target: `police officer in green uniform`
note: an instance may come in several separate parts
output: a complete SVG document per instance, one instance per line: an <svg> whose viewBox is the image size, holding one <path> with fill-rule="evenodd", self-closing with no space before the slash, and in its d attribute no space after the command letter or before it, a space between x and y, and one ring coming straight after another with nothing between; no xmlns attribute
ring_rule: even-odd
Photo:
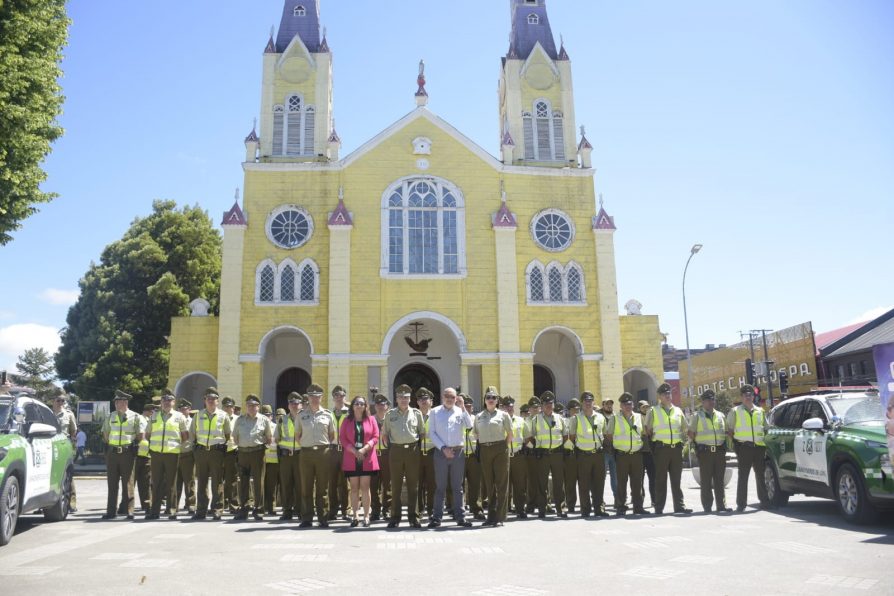
<svg viewBox="0 0 894 596"><path fill-rule="evenodd" d="M280 485L283 511L280 520L285 521L293 520L296 511L300 517L302 504L301 497L300 457L301 449L297 436L297 429L300 423L300 415L302 404L302 396L296 392L291 392L288 396L288 413L278 421L275 431L275 441L278 447L279 455Z"/></svg>
<svg viewBox="0 0 894 596"><path fill-rule="evenodd" d="M229 416L218 407L219 396L216 389L212 387L206 390L204 396L205 408L195 415L190 426L190 439L194 446L194 453L197 482L197 508L192 520L206 520L209 507L208 485L210 480L211 490L210 506L213 519L217 521L221 520L223 509L223 486L224 458L232 430Z"/></svg>
<svg viewBox="0 0 894 596"><path fill-rule="evenodd" d="M539 461L537 458L536 445L536 437L532 427L534 419L540 414L542 405L539 397L533 395L527 403L528 411L528 415L526 419L526 429L525 431L526 443L524 450L524 455L527 465L527 498L526 513L531 514L535 512L536 508L539 504Z"/></svg>
<svg viewBox="0 0 894 596"><path fill-rule="evenodd" d="M525 450L526 421L523 417L514 415L515 399L509 395L505 395L501 401L501 408L511 417L512 439L510 444L509 461L509 483L513 510L517 518L526 519L528 471ZM522 407L527 410L526 406Z"/></svg>
<svg viewBox="0 0 894 596"><path fill-rule="evenodd" d="M617 491L615 497L615 505L616 515L624 515L627 510L626 504L628 479L632 497L634 514L651 514L643 508L643 494L642 489L643 471L642 452L644 427L641 415L633 410L633 396L626 392L619 397L620 413L613 415L607 422L605 432L605 440L613 446L617 465Z"/></svg>
<svg viewBox="0 0 894 596"><path fill-rule="evenodd" d="M127 407L131 396L123 391L116 390L114 399L115 411L106 420L103 425L103 437L108 445L106 460L108 492L106 513L101 518L105 520L114 519L118 510L123 510L128 520L134 519L134 462L139 443L142 439L146 428L141 417ZM121 508L117 509L119 484L121 489Z"/></svg>
<svg viewBox="0 0 894 596"><path fill-rule="evenodd" d="M487 519L483 525L493 527L502 526L507 516L509 480L509 456L513 436L512 417L498 407L500 396L495 386L488 386L484 398L485 408L473 418L473 428L480 455L480 462L483 491L488 503Z"/></svg>
<svg viewBox="0 0 894 596"><path fill-rule="evenodd" d="M178 494L176 490L176 481L179 457L183 443L187 441L189 428L186 418L179 412L174 410L175 397L167 391L161 398L161 410L154 413L147 428L150 446L151 478L151 498L150 511L146 516L146 520L159 520L162 499L166 502L166 515L173 520L177 519Z"/></svg>
<svg viewBox="0 0 894 596"><path fill-rule="evenodd" d="M581 516L588 519L592 514L599 516L607 516L604 505L604 493L606 473L604 455L604 434L606 421L603 415L594 408L595 396L590 392L585 391L581 396L583 410L568 420L570 437L575 445L577 467L577 475L580 488Z"/></svg>
<svg viewBox="0 0 894 596"><path fill-rule="evenodd" d="M237 459L239 474L239 492L240 508L233 520L247 520L250 509L255 520L263 520L265 454L267 445L273 441L273 424L267 417L260 414L260 400L257 395L249 394L245 399L245 411L237 419L232 431L233 439L237 447Z"/></svg>
<svg viewBox="0 0 894 596"><path fill-rule="evenodd" d="M238 496L238 461L237 448L231 434L224 457L224 470L223 474L224 490L223 488L224 507L229 509L230 513L234 514L238 512L239 505ZM223 410L230 419L231 430L235 427L235 423L238 417L235 411L236 404L232 397L226 395L221 401L221 405Z"/></svg>
<svg viewBox="0 0 894 596"><path fill-rule="evenodd" d="M574 445L569 434L569 438L564 445L564 464L566 511L569 513L574 513L576 509L578 493L578 467L576 454ZM566 424L570 434L571 422L580 411L581 407L581 402L577 399L570 399L567 406L567 411L561 413L566 420Z"/></svg>
<svg viewBox="0 0 894 596"><path fill-rule="evenodd" d="M655 484L655 464L652 449L652 443L649 437L644 432L641 452L643 468L642 490L643 498L647 487L653 507L656 501ZM650 403L645 400L640 400L637 404L637 409L644 422L647 415L651 407Z"/></svg>
<svg viewBox="0 0 894 596"><path fill-rule="evenodd" d="M555 396L551 391L545 391L541 396L542 412L533 418L528 430L529 436L536 440L536 455L538 482L538 518L546 518L549 480L552 476L553 500L558 517L567 519L567 514L563 509L565 501L564 486L564 444L568 437L565 420L562 416L554 412Z"/></svg>
<svg viewBox="0 0 894 596"><path fill-rule="evenodd" d="M328 516L329 522L337 519L340 511L344 520L349 520L348 483L342 468L343 451L340 442L336 440L329 453L329 509ZM349 412L349 408L345 405L346 389L340 385L336 385L331 392L333 403L331 410L336 422L336 437L339 436L340 429Z"/></svg>
<svg viewBox="0 0 894 596"><path fill-rule="evenodd" d="M149 512L151 497L150 455L149 446L149 440L144 432L143 439L139 442L135 462L134 477L141 509L144 514ZM152 397L153 401L148 402L144 405L142 415L142 423L145 430L148 426L149 421L156 410L157 406L153 402L156 398Z"/></svg>
<svg viewBox="0 0 894 596"><path fill-rule="evenodd" d="M424 421L424 427L421 442L420 464L418 498L418 507L420 512L424 511L430 519L432 514L434 505L435 482L434 459L434 445L429 434L429 414L432 408L434 395L427 387L420 387L416 393L416 401Z"/></svg>
<svg viewBox="0 0 894 596"><path fill-rule="evenodd" d="M702 409L697 412L690 424L688 435L694 444L699 464L701 497L702 506L705 512L711 512L715 500L718 512L729 512L733 510L727 506L725 494L726 446L726 429L724 416L715 410L715 394L710 388L701 395Z"/></svg>
<svg viewBox="0 0 894 596"><path fill-rule="evenodd" d="M681 486L683 448L688 436L688 426L682 410L673 404L671 398L671 386L664 382L657 389L659 404L650 408L644 422L646 434L651 439L652 444L656 483L655 496L655 514L662 515L666 503L668 476L670 480L674 513L692 514L692 510L686 507Z"/></svg>
<svg viewBox="0 0 894 596"><path fill-rule="evenodd" d="M411 389L408 385L401 384L395 390L397 407L392 409L386 414L382 433L380 439L385 441L389 448L391 484L393 492L392 508L388 528L397 528L402 518L402 502L401 498L404 480L407 484L408 516L410 527L421 528L418 505L417 492L419 483L420 459L420 440L424 431L424 422L422 414L418 409L410 407Z"/></svg>
<svg viewBox="0 0 894 596"><path fill-rule="evenodd" d="M177 494L178 502L181 495L183 495L188 513L194 516L196 504L195 471L195 460L192 440L188 439L182 443L180 457L178 461ZM180 399L178 403L179 412L186 418L188 426L192 424L192 403L186 399Z"/></svg>
<svg viewBox="0 0 894 596"><path fill-rule="evenodd" d="M300 470L302 485L302 521L299 527L311 527L315 506L319 527L328 527L329 451L337 440L335 418L332 412L321 407L323 388L313 383L308 389L309 407L303 410L299 418L298 439L301 447Z"/></svg>
<svg viewBox="0 0 894 596"><path fill-rule="evenodd" d="M468 510L476 520L485 520L482 502L480 452L477 446L477 438L469 427L465 432L464 448L465 462L464 472L466 487L464 494ZM474 419L474 399L465 393L461 393L457 396L463 400L463 406L469 415ZM448 499L448 507L452 506L451 499ZM447 497L453 497L449 491Z"/></svg>
<svg viewBox="0 0 894 596"><path fill-rule="evenodd" d="M63 396L57 396L52 400L51 405L52 409L58 420L62 433L75 445L78 429L74 414L66 407L66 398ZM69 503L69 511L73 513L77 512L77 498L74 480L72 478L71 487L71 493Z"/></svg>
<svg viewBox="0 0 894 596"><path fill-rule="evenodd" d="M770 509L771 507L764 482L764 472L766 420L763 409L754 404L754 387L746 384L740 388L742 404L734 408L726 416L726 426L728 435L732 438L738 462L737 499L737 512L743 512L747 505L748 477L753 469L761 509Z"/></svg>
<svg viewBox="0 0 894 596"><path fill-rule="evenodd" d="M275 515L275 509L277 501L277 491L279 487L279 455L277 446L274 435L274 439L266 445L264 460L265 461L264 484L264 495L263 508L266 515ZM270 420L273 428L275 429L276 423L272 406L266 404L261 406L260 410L260 414Z"/></svg>
<svg viewBox="0 0 894 596"><path fill-rule="evenodd" d="M374 415L380 434L380 439L376 446L378 460L380 468L379 473L372 477L371 487L372 499L372 511L370 517L370 521L378 521L385 515L389 514L392 504L392 499L389 450L381 438L386 414L390 408L389 400L384 394L378 393L378 389L373 387L370 391L375 408Z"/></svg>

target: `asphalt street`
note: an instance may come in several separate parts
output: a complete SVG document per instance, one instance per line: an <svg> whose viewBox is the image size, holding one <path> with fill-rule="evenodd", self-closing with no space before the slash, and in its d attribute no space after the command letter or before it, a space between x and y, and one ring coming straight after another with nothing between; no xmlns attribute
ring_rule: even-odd
<svg viewBox="0 0 894 596"><path fill-rule="evenodd" d="M620 593L701 594L813 594L833 588L849 594L893 594L894 586L894 519L886 515L878 525L861 527L845 524L832 501L794 497L786 508L771 513L751 508L739 514L580 519L510 520L503 528L460 528L449 522L437 530L387 529L382 521L367 529L350 529L346 522L336 522L328 529L297 529L297 523L275 521L221 522L163 521L101 521L106 496L106 480L78 478L79 511L63 523L47 523L39 516L24 516L10 545L0 548L0 593L7 595L96 594L336 594L519 595ZM697 485L684 470L684 488L687 505L700 511ZM734 501L735 475L726 493ZM752 484L751 503L758 503Z"/></svg>

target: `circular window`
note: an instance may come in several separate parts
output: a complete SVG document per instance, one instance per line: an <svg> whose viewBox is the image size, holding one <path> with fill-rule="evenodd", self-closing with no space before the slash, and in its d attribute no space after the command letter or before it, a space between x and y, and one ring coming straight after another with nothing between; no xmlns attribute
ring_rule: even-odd
<svg viewBox="0 0 894 596"><path fill-rule="evenodd" d="M552 209L548 209L537 214L532 221L531 229L534 240L539 246L548 251L557 252L564 250L570 246L575 232L574 227L569 217L560 211Z"/></svg>
<svg viewBox="0 0 894 596"><path fill-rule="evenodd" d="M305 210L295 206L286 206L276 210L268 217L267 226L268 239L281 248L292 249L299 247L308 241L313 231L313 222L310 216Z"/></svg>

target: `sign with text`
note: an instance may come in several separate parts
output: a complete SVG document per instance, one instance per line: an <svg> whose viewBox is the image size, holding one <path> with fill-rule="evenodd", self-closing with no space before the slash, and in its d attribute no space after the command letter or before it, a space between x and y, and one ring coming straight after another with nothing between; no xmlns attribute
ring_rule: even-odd
<svg viewBox="0 0 894 596"><path fill-rule="evenodd" d="M878 386L885 424L889 454L893 466L894 464L894 343L873 345L873 353L878 382Z"/></svg>

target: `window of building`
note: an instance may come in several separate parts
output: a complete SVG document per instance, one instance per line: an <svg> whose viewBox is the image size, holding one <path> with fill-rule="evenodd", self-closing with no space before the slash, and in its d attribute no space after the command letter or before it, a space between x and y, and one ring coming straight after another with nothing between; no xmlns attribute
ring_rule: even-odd
<svg viewBox="0 0 894 596"><path fill-rule="evenodd" d="M533 112L522 112L525 149L525 159L540 161L565 161L565 153L564 122L563 113L552 110L548 101L543 98L534 102L533 107Z"/></svg>
<svg viewBox="0 0 894 596"><path fill-rule="evenodd" d="M551 302L563 302L563 276L560 266L554 265L547 268L548 292L549 298Z"/></svg>
<svg viewBox="0 0 894 596"><path fill-rule="evenodd" d="M526 269L526 293L528 303L533 305L546 304L555 305L559 304L582 305L586 303L584 280L581 267L573 261L564 266L557 262L552 262L547 265L535 260L530 263Z"/></svg>
<svg viewBox="0 0 894 596"><path fill-rule="evenodd" d="M383 240L383 257L382 274L388 276L465 275L464 238L464 208L462 196L458 189L449 182L440 179L413 177L394 184L386 192L383 198L382 236Z"/></svg>
<svg viewBox="0 0 894 596"><path fill-rule="evenodd" d="M533 25L537 25L540 23L540 19L538 15L534 14L529 14L527 18L528 24Z"/></svg>
<svg viewBox="0 0 894 596"><path fill-rule="evenodd" d="M280 275L280 300L284 302L292 302L295 298L295 270L291 264L287 264L282 269Z"/></svg>
<svg viewBox="0 0 894 596"><path fill-rule="evenodd" d="M567 292L567 302L583 302L582 293L583 286L581 272L576 264L570 264L567 270L566 276Z"/></svg>
<svg viewBox="0 0 894 596"><path fill-rule="evenodd" d="M258 284L257 301L263 303L271 303L274 301L275 289L275 274L274 267L270 264L263 264L260 270Z"/></svg>
<svg viewBox="0 0 894 596"><path fill-rule="evenodd" d="M280 248L293 249L300 247L309 240L313 232L313 220L307 211L302 208L292 205L286 205L278 208L269 215L267 221L267 233L268 239Z"/></svg>
<svg viewBox="0 0 894 596"><path fill-rule="evenodd" d="M532 220L531 227L532 236L537 245L550 252L560 252L568 248L572 243L575 232L574 226L570 218L564 213L555 209L547 209L536 214Z"/></svg>
<svg viewBox="0 0 894 596"><path fill-rule="evenodd" d="M284 104L273 106L273 156L290 156L313 155L315 138L315 110L313 106L305 105L301 96L293 93L287 97Z"/></svg>
<svg viewBox="0 0 894 596"><path fill-rule="evenodd" d="M538 268L533 268L528 275L529 299L532 302L543 302L545 298L543 279L543 272Z"/></svg>
<svg viewBox="0 0 894 596"><path fill-rule="evenodd" d="M297 17L302 17L306 15L306 10L304 6L300 5L296 5L293 11L293 15Z"/></svg>
<svg viewBox="0 0 894 596"><path fill-rule="evenodd" d="M257 305L277 305L286 306L315 305L319 303L319 269L313 260L307 258L298 265L290 259L286 259L277 266L272 260L267 259L258 266L256 277L256 291L255 300Z"/></svg>
<svg viewBox="0 0 894 596"><path fill-rule="evenodd" d="M300 298L302 302L316 302L318 295L318 273L313 263L310 262L304 265L301 275L301 289Z"/></svg>
<svg viewBox="0 0 894 596"><path fill-rule="evenodd" d="M848 364L849 372L851 377L855 377L857 376L858 366L856 362L852 362Z"/></svg>

